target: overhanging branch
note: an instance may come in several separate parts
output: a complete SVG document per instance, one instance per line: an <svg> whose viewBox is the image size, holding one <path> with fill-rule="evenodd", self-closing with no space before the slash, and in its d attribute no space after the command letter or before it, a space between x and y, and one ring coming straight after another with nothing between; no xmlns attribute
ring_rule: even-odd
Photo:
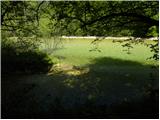
<svg viewBox="0 0 160 120"><path fill-rule="evenodd" d="M159 26L159 21L153 19L147 16L136 14L138 13L128 13L124 12L126 13L114 13L104 16L101 17L97 19L95 19L86 23L85 24L85 25L89 25L93 24L98 21L101 21L107 19L112 19L113 18L122 16L123 17L130 17L140 19L138 20L146 23L150 25L151 26L155 26L153 25L158 26Z"/></svg>

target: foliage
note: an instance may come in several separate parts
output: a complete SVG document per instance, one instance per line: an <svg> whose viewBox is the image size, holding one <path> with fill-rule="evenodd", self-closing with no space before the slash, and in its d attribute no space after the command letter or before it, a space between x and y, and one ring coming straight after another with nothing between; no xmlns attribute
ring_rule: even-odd
<svg viewBox="0 0 160 120"><path fill-rule="evenodd" d="M122 47L124 47L124 50L122 51L126 51L127 54L131 54L131 50L134 48L133 45L138 45L139 44L149 47L150 51L154 54L153 55L145 59L152 59L156 61L160 60L159 59L159 42L158 38L153 38L155 39L151 42L147 43L146 40L148 39L136 38L130 38L130 39L122 41L121 40L119 41L115 41L113 42L118 42L122 44Z"/></svg>
<svg viewBox="0 0 160 120"><path fill-rule="evenodd" d="M1 22L2 28L1 26L2 34L2 72L5 73L25 72L26 73L47 72L50 68L53 63L49 56L47 54L40 51L38 49L40 43L40 39L36 38L38 37L40 33L39 28L39 16L41 12L39 10L40 4L43 2L19 1L2 1L1 3L2 9Z"/></svg>
<svg viewBox="0 0 160 120"><path fill-rule="evenodd" d="M152 57L149 58L151 58L158 61L159 59L159 42L154 43L156 44L151 44L147 45L150 47L152 53L153 52L154 53Z"/></svg>
<svg viewBox="0 0 160 120"><path fill-rule="evenodd" d="M33 2L18 1L12 2L14 1L2 1L2 16L1 14L2 19L1 23L3 32L4 31L8 31L9 32L14 36L18 37L18 36L23 37L27 37L38 34L37 33L37 24L36 19L37 21L36 14L36 10L35 12L36 7L35 6L36 2L31 3Z"/></svg>
<svg viewBox="0 0 160 120"><path fill-rule="evenodd" d="M38 35L43 36L47 36L56 32L56 29L59 29L61 35L87 35L108 36L133 36L144 37L147 33L151 36L155 36L158 32L158 15L159 17L158 10L158 1L109 1L60 1L55 2L53 1L13 1L2 1L2 30L10 31L11 34L16 36L23 33L24 36L40 34ZM155 25L157 30L153 29Z"/></svg>
<svg viewBox="0 0 160 120"><path fill-rule="evenodd" d="M147 36L151 36L158 37L158 33L159 33L157 26L153 26L151 27L150 27L148 31Z"/></svg>
<svg viewBox="0 0 160 120"><path fill-rule="evenodd" d="M31 73L48 72L51 67L53 63L52 60L47 54L37 50L33 49L25 49L21 48L22 46L19 47L19 43L16 44L16 42L10 41L5 40L5 42L6 43L2 42L2 46L1 57L2 55L1 64L2 73Z"/></svg>
<svg viewBox="0 0 160 120"><path fill-rule="evenodd" d="M50 2L51 7L55 9L56 10L54 14L52 14L52 15L54 19L58 19L61 23L59 27L63 27L64 28L68 30L66 31L72 31L70 35L72 35L76 34L77 30L81 28L82 34L80 35L87 35L108 36L118 36L119 32L129 30L126 34L127 35L142 37L146 36L146 34L149 28L155 25L158 29L158 1L136 1L132 2L126 1L86 1L82 2L78 1L74 2L68 1L62 2L64 1L60 1L60 2L53 3L55 2Z"/></svg>

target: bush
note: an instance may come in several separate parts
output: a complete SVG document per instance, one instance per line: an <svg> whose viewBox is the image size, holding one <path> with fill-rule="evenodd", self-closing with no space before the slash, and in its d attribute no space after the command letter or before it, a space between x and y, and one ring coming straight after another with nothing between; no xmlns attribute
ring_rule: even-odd
<svg viewBox="0 0 160 120"><path fill-rule="evenodd" d="M28 51L18 52L11 46L7 46L9 47L3 47L2 50L1 63L2 69L2 73L13 73L17 72L24 73L38 73L47 72L51 67L53 63L51 59L47 54L37 50L31 51L32 50Z"/></svg>

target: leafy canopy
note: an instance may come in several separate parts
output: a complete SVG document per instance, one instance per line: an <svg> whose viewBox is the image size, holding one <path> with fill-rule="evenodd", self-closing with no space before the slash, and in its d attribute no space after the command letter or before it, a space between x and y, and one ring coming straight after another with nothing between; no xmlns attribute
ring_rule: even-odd
<svg viewBox="0 0 160 120"><path fill-rule="evenodd" d="M2 30L7 32L11 36L31 36L35 35L40 36L46 36L46 34L54 36L58 34L63 35L86 35L109 36L136 36L140 37L149 36L158 36L159 17L158 8L159 8L158 1L82 1L23 1L1 1L1 9L2 13L1 16L1 20Z"/></svg>

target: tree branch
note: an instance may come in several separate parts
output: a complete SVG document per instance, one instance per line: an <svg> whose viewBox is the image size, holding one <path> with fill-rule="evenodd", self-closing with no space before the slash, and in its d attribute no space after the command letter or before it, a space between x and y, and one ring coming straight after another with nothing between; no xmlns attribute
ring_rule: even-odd
<svg viewBox="0 0 160 120"><path fill-rule="evenodd" d="M93 24L98 21L101 21L107 19L111 19L112 18L121 16L126 17L132 17L137 18L141 21L146 23L152 26L154 25L159 26L159 21L152 19L149 17L142 15L140 15L136 13L128 13L124 12L126 13L114 13L104 16L101 17L97 19L91 21L85 24L85 25L89 25Z"/></svg>
<svg viewBox="0 0 160 120"><path fill-rule="evenodd" d="M41 6L44 2L45 1L41 1L41 2L38 6L36 10L36 18L39 26L39 10Z"/></svg>

